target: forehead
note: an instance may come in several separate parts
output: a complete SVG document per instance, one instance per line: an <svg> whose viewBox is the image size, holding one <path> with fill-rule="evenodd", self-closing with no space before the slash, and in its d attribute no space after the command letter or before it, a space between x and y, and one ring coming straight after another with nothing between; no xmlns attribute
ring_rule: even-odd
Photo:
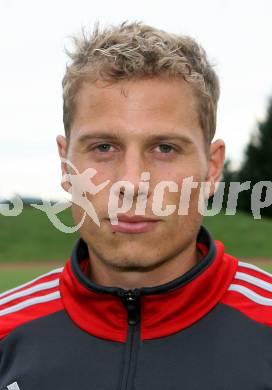
<svg viewBox="0 0 272 390"><path fill-rule="evenodd" d="M191 137L202 132L199 126L196 99L191 86L182 79L167 79L154 78L150 79L128 80L115 82L111 84L101 83L103 82L92 83L87 81L83 82L77 95L75 109L71 131L71 136L77 137L94 130L104 132L105 130L114 129L124 134L144 136L153 133L157 136L160 131L183 132L187 132Z"/></svg>

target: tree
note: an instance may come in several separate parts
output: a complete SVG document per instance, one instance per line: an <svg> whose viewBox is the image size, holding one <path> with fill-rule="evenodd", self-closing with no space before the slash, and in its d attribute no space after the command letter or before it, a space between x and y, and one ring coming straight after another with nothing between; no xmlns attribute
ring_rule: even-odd
<svg viewBox="0 0 272 390"><path fill-rule="evenodd" d="M244 153L244 158L240 168L237 173L237 180L241 182L247 181L251 181L250 190L244 191L239 194L238 203L238 209L251 213L251 189L258 181L270 181L272 187L272 97L269 102L266 117L263 121L258 123L256 130L252 135ZM262 216L272 217L272 206L270 206L262 209ZM260 198L262 202L265 198L267 190L264 188Z"/></svg>

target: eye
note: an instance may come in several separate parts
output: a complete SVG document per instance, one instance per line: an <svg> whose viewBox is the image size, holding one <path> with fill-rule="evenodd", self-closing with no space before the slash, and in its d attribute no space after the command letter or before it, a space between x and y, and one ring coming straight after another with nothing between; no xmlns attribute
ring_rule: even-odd
<svg viewBox="0 0 272 390"><path fill-rule="evenodd" d="M111 146L110 144L104 143L99 145L98 145L93 148L95 151L96 149L100 152L105 153L103 152L108 152Z"/></svg>
<svg viewBox="0 0 272 390"><path fill-rule="evenodd" d="M157 146L159 147L161 152L165 154L167 154L173 150L175 150L173 146L166 144L161 144Z"/></svg>

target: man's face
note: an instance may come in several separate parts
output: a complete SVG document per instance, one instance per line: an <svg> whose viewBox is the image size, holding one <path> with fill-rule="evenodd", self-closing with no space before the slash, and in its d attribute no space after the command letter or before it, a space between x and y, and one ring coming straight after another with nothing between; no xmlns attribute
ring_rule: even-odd
<svg viewBox="0 0 272 390"><path fill-rule="evenodd" d="M72 162L81 174L88 168L95 168L97 174L91 179L95 186L109 179L111 183L95 195L88 194L88 198L92 203L100 221L100 228L87 215L84 223L80 229L80 235L86 242L89 248L104 264L122 269L144 269L155 267L183 251L193 244L203 217L198 211L199 188L192 189L188 215L178 215L181 188L184 178L192 176L195 182L207 181L211 164L205 150L203 131L199 125L196 106L196 100L190 86L183 80L167 80L154 78L150 79L117 82L107 86L101 84L83 83L77 97L76 110L71 128L69 147L66 145L64 137L58 141L60 153ZM135 194L132 208L126 213L134 216L141 173L150 172L149 188L145 216L158 219L151 230L140 233L116 232L109 219L108 206L110 187L118 181L125 180L134 184ZM152 204L155 186L162 181L172 181L178 184L178 192L165 191L162 208L168 205L176 205L176 211L168 216L156 216L152 210ZM73 213L76 224L80 222L84 211L81 207L73 204ZM120 206L122 201L120 194Z"/></svg>

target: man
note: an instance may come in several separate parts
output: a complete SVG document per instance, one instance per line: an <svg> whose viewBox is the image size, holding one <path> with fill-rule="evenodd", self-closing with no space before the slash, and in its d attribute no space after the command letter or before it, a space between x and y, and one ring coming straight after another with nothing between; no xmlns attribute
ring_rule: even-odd
<svg viewBox="0 0 272 390"><path fill-rule="evenodd" d="M64 268L53 271L0 296L0 389L23 390L83 389L106 390L163 390L167 389L250 390L272 389L272 279L271 275L226 253L222 242L215 240L203 225L199 205L215 192L224 165L225 145L221 139L212 142L216 125L216 110L219 93L218 79L202 48L192 38L172 35L140 23L124 24L77 38L63 82L65 136L56 137L62 164L63 188L73 194L73 218L80 227L80 238ZM183 211L186 196L181 197L182 188L188 177L193 179L187 213ZM83 198L93 205L99 224L79 204ZM84 182L73 191L75 169ZM92 187L104 185L97 195L85 189L92 183ZM97 173L88 181L83 175L89 168ZM208 190L202 192L200 183L212 183Z"/></svg>

